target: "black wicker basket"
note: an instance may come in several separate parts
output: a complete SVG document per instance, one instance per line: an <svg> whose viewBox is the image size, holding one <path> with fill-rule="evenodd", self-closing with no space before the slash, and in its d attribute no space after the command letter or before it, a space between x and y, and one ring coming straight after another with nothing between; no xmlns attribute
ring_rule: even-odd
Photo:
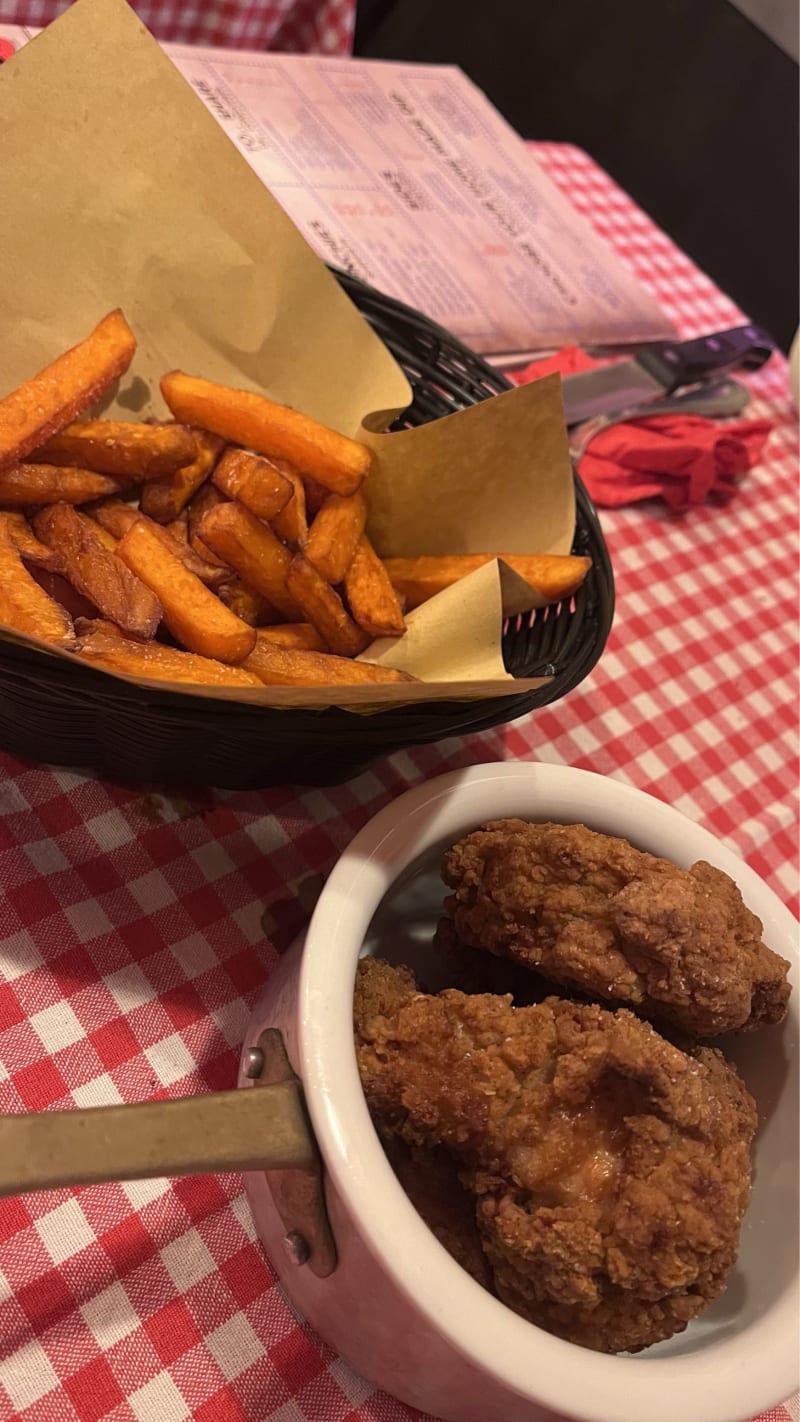
<svg viewBox="0 0 800 1422"><path fill-rule="evenodd" d="M540 690L482 702L437 702L380 711L366 718L335 707L318 711L262 708L140 688L111 678L79 662L66 663L21 644L0 641L0 748L23 759L92 771L109 778L134 783L198 784L237 789L294 783L331 785L349 778L377 757L405 747L489 728L558 699L584 680L603 650L613 619L613 576L605 542L591 501L576 475L577 515L573 551L592 558L592 570L572 600L514 620L504 631L503 650L507 669L518 676L552 676ZM508 389L508 381L449 334L417 312L337 271L338 280L405 370L414 391L413 402L394 428L420 425Z"/></svg>

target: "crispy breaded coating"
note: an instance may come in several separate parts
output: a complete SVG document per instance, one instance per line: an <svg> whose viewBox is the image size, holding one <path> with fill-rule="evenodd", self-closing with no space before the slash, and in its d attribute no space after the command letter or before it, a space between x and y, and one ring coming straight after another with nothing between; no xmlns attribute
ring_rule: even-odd
<svg viewBox="0 0 800 1422"><path fill-rule="evenodd" d="M750 1182L749 1145L756 1127L755 1105L733 1067L709 1047L687 1056L626 1010L614 1012L552 998L533 1006L514 1009L509 998L447 990L435 997L415 992L408 972L366 959L359 967L355 1005L357 1056L367 1102L379 1128L416 1147L445 1147L459 1163L459 1176L475 1197L478 1229L500 1299L533 1322L574 1342L605 1352L635 1351L679 1332L721 1293L734 1260Z"/></svg>
<svg viewBox="0 0 800 1422"><path fill-rule="evenodd" d="M457 1161L446 1149L431 1149L408 1145L398 1137L388 1134L381 1140L389 1162L410 1201L439 1242L474 1279L490 1292L494 1292L492 1270L483 1250L477 1226L474 1198L460 1181Z"/></svg>
<svg viewBox="0 0 800 1422"><path fill-rule="evenodd" d="M634 848L626 841L594 832L582 826L504 820L492 822L461 840L444 856L443 880L454 891L444 904L461 944L515 960L560 985L613 1005L625 1004L656 1021L664 1021L693 1036L705 1037L779 1022L785 1014L790 988L787 978L789 964L761 942L762 922L744 906L739 889L727 875L701 860L688 870Z"/></svg>

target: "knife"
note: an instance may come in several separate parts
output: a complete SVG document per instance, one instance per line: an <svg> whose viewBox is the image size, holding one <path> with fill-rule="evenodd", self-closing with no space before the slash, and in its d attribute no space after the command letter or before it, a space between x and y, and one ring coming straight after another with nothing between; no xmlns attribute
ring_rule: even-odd
<svg viewBox="0 0 800 1422"><path fill-rule="evenodd" d="M749 404L750 392L736 380L729 379L716 382L707 382L679 392L662 400L649 401L599 416L569 428L569 448L573 460L579 460L592 440L603 430L613 425L658 414L693 414L721 418L741 413Z"/></svg>
<svg viewBox="0 0 800 1422"><path fill-rule="evenodd" d="M566 422L570 426L633 406L645 405L673 394L677 390L735 370L756 370L765 364L774 350L774 344L764 331L752 324L685 342L663 342L651 344L641 349L635 358L563 378L562 385Z"/></svg>

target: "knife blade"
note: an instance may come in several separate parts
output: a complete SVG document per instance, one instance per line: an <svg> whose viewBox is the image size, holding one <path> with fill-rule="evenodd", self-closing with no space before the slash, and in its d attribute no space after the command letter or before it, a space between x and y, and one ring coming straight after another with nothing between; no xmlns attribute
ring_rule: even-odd
<svg viewBox="0 0 800 1422"><path fill-rule="evenodd" d="M746 387L732 379L705 383L658 400L639 404L596 417L579 425L570 427L569 434L570 455L575 461L579 460L597 434L613 425L658 414L698 414L708 417L728 417L742 412L749 404L750 394Z"/></svg>
<svg viewBox="0 0 800 1422"><path fill-rule="evenodd" d="M774 349L774 344L764 331L752 324L685 342L659 342L641 349L635 358L563 378L562 386L566 423L570 426L616 411L662 399L680 389L735 370L756 370L766 363Z"/></svg>

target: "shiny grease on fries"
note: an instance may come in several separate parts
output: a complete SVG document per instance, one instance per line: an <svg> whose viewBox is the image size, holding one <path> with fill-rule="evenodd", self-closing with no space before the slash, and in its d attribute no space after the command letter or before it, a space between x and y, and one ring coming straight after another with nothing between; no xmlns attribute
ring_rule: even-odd
<svg viewBox="0 0 800 1422"><path fill-rule="evenodd" d="M20 633L61 646L69 646L74 639L72 619L64 608L44 591L24 566L20 553L7 524L0 522L0 622Z"/></svg>
<svg viewBox="0 0 800 1422"><path fill-rule="evenodd" d="M62 572L77 591L87 597L100 613L129 635L140 640L153 638L161 618L162 610L158 597L114 553L107 550L92 520L63 503L42 509L34 519L35 533L59 554Z"/></svg>
<svg viewBox="0 0 800 1422"><path fill-rule="evenodd" d="M66 426L109 389L116 379L126 371L136 350L136 340L120 310L115 310L105 317L84 340L58 357L40 372L0 401L0 470L9 468Z"/></svg>
<svg viewBox="0 0 800 1422"><path fill-rule="evenodd" d="M197 453L196 439L189 429L177 424L140 424L101 420L91 420L72 423L35 451L30 462L78 467L134 482L171 474L194 460Z"/></svg>
<svg viewBox="0 0 800 1422"><path fill-rule="evenodd" d="M285 459L301 473L312 477L332 492L348 494L360 487L372 464L372 453L367 447L320 424L290 407L279 404L260 394L234 389L176 371L162 377L161 388L164 399L177 420L209 429L236 444L244 446L268 457Z"/></svg>
<svg viewBox="0 0 800 1422"><path fill-rule="evenodd" d="M104 669L140 679L163 680L198 685L257 687L263 684L254 674L242 668L173 648L157 642L139 643L126 638L111 623L80 619L76 627L79 639L75 649L80 658Z"/></svg>
<svg viewBox="0 0 800 1422"><path fill-rule="evenodd" d="M120 480L88 470L26 463L3 469L0 473L0 505L17 507L64 502L77 505L107 496L120 494L125 490L125 484Z"/></svg>
<svg viewBox="0 0 800 1422"><path fill-rule="evenodd" d="M212 475L213 485L230 499L237 500L258 517L268 521L284 509L293 494L292 485L269 460L240 449L230 449L221 458Z"/></svg>
<svg viewBox="0 0 800 1422"><path fill-rule="evenodd" d="M138 519L121 539L116 555L156 594L162 605L164 623L173 636L190 651L211 659L234 664L243 660L255 645L255 632L224 605L180 560L154 533L143 520Z"/></svg>

